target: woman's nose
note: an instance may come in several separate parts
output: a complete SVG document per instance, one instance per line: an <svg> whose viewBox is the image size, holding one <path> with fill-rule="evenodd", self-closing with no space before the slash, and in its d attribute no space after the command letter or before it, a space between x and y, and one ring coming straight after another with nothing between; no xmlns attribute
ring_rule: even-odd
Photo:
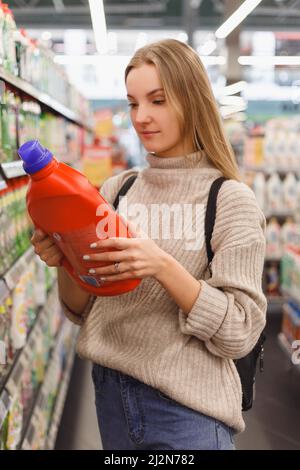
<svg viewBox="0 0 300 470"><path fill-rule="evenodd" d="M140 105L137 111L136 118L136 122L141 123L143 122L147 122L151 120L151 118L146 107L142 107Z"/></svg>

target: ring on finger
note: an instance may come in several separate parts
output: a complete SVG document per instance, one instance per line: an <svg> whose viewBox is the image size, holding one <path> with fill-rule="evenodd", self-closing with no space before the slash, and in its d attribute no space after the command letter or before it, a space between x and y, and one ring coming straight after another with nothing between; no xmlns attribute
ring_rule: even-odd
<svg viewBox="0 0 300 470"><path fill-rule="evenodd" d="M122 272L120 270L120 269L119 265L120 267L120 262L116 262L114 263L115 271L118 273Z"/></svg>

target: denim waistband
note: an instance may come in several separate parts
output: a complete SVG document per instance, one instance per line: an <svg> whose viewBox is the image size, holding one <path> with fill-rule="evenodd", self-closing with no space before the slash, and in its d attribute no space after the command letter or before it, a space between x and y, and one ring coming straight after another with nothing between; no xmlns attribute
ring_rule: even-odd
<svg viewBox="0 0 300 470"><path fill-rule="evenodd" d="M118 381L121 379L123 381L128 381L139 382L138 380L128 375L123 373L120 371L106 367L102 365L95 363L93 363L93 368L97 369L98 376L100 376L103 378L110 376L111 377Z"/></svg>

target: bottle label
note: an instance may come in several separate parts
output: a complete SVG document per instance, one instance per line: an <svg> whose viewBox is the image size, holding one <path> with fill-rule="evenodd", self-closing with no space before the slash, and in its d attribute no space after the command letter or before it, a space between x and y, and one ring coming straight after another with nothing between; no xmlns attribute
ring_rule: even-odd
<svg viewBox="0 0 300 470"><path fill-rule="evenodd" d="M59 247L73 268L75 273L79 278L79 279L85 283L95 287L101 287L104 282L100 279L101 275L93 275L89 273L89 269L102 267L111 264L97 261L83 260L84 255L94 254L95 250L91 249L89 245L100 239L96 234L96 227L94 223L89 226L65 233L53 233L52 236L55 242ZM108 250L102 250L97 248L97 253L99 253ZM108 237L104 236L103 239Z"/></svg>

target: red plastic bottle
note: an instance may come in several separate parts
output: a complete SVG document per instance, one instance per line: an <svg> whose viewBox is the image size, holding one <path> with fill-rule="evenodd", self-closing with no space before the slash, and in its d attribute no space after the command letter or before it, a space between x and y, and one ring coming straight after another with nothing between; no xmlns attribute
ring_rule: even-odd
<svg viewBox="0 0 300 470"><path fill-rule="evenodd" d="M64 254L63 265L80 286L90 293L100 296L113 296L122 294L130 291L137 287L141 281L137 279L133 279L114 282L101 282L100 276L90 274L88 269L107 265L112 263L101 263L93 261L83 261L83 255L95 252L90 247L90 243L112 236L131 237L127 228L116 213L82 173L56 160L50 151L42 146L36 139L25 143L18 150L19 155L23 161L24 170L30 177L29 185L26 198L28 211L35 225L53 238L55 242Z"/></svg>

